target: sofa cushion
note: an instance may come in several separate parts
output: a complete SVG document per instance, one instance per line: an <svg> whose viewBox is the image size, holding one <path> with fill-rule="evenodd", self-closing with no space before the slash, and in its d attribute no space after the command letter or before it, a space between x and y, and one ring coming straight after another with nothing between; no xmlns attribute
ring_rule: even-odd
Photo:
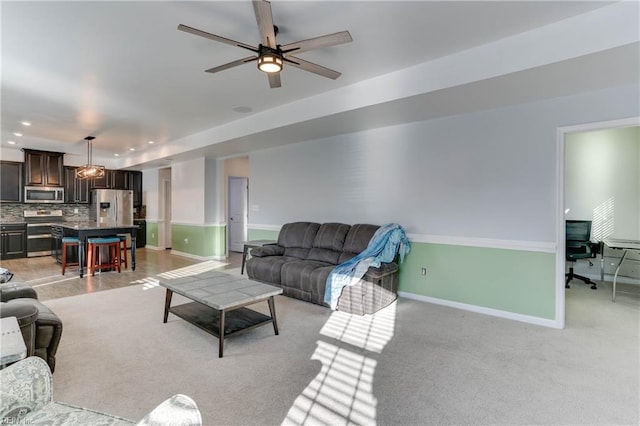
<svg viewBox="0 0 640 426"><path fill-rule="evenodd" d="M324 305L324 296L326 285L326 281L329 274L334 269L335 265L322 262L312 261L294 260L286 263L282 267L282 286L285 290L285 295L292 295L303 300L317 304ZM293 290L297 290L297 293Z"/></svg>
<svg viewBox="0 0 640 426"><path fill-rule="evenodd" d="M259 247L252 248L250 252L251 256L254 257L279 256L283 256L285 251L284 247L277 245L273 244L271 245L267 245Z"/></svg>
<svg viewBox="0 0 640 426"><path fill-rule="evenodd" d="M307 222L296 222L283 225L278 236L277 244L285 248L292 247L306 248L308 249L312 247L316 235L321 225L317 223Z"/></svg>
<svg viewBox="0 0 640 426"><path fill-rule="evenodd" d="M314 240L320 226L318 223L306 222L294 222L283 225L279 234L277 244L285 248L284 255L301 259L306 259L310 249L312 248Z"/></svg>
<svg viewBox="0 0 640 426"><path fill-rule="evenodd" d="M269 256L265 257L252 257L246 264L247 275L248 275L250 279L253 279L267 283L277 285L281 285L281 270L283 265L290 261L299 260L293 257L281 256Z"/></svg>
<svg viewBox="0 0 640 426"><path fill-rule="evenodd" d="M323 262L304 260L295 260L285 263L282 267L281 283L285 286L296 287L306 291L310 291L315 287L311 278L314 270L327 267L333 270L334 265ZM326 287L326 280L322 285Z"/></svg>
<svg viewBox="0 0 640 426"><path fill-rule="evenodd" d="M313 245L308 254L307 259L334 264L337 264L338 260L343 248L344 242L348 232L351 227L349 225L337 223L327 223L321 225L314 240Z"/></svg>
<svg viewBox="0 0 640 426"><path fill-rule="evenodd" d="M342 252L338 260L338 264L345 262L366 249L372 237L379 228L377 225L363 224L352 225L345 239Z"/></svg>

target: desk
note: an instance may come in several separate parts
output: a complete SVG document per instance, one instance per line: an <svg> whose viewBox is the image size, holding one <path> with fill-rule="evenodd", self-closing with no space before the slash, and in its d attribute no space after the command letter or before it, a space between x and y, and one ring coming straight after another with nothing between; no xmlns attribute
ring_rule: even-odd
<svg viewBox="0 0 640 426"><path fill-rule="evenodd" d="M27 349L16 317L5 317L0 320L1 339L0 354L0 363L2 367L20 360L27 356Z"/></svg>
<svg viewBox="0 0 640 426"><path fill-rule="evenodd" d="M112 235L129 233L131 236L131 260L132 270L135 271L136 265L136 238L138 226L134 225L128 226L101 226L95 222L63 223L58 224L63 228L64 235L77 237L80 240L78 253L79 267L79 273L81 278L83 277L86 263L85 256L85 250L87 238L111 236Z"/></svg>
<svg viewBox="0 0 640 426"><path fill-rule="evenodd" d="M252 240L250 241L244 241L243 253L241 269L241 275L243 275L245 266L247 253L249 248L257 247L261 247L265 245L275 244L278 242L274 240Z"/></svg>
<svg viewBox="0 0 640 426"><path fill-rule="evenodd" d="M622 250L624 251L616 269L614 276L612 288L612 301L616 302L615 301L616 293L616 287L617 277L620 269L629 251L640 251L640 241L634 240L629 240L612 239L608 240L604 240L604 244L611 249Z"/></svg>

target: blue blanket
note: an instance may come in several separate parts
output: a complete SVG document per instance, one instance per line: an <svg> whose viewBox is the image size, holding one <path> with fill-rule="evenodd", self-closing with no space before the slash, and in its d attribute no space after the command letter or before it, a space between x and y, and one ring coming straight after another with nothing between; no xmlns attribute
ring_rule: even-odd
<svg viewBox="0 0 640 426"><path fill-rule="evenodd" d="M336 266L327 278L324 301L334 310L336 309L338 300L344 287L356 284L365 274L370 266L379 267L383 262L386 263L392 262L398 253L400 257L400 262L404 261L404 257L410 250L410 245L405 233L401 226L394 223L381 226L376 232L370 241L366 249L351 259Z"/></svg>

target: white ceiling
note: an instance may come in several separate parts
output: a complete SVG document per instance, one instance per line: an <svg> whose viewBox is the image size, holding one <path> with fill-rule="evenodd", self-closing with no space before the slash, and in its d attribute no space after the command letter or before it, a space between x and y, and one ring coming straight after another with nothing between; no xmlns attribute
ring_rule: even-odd
<svg viewBox="0 0 640 426"><path fill-rule="evenodd" d="M447 90L424 92L422 96L398 96L394 101L364 103L358 108L337 108L332 105L311 119L283 113L304 100L321 100L331 93L345 93L353 87L403 69L419 66L610 5L612 2L578 1L469 1L391 1L272 1L273 21L279 28L279 45L348 29L354 42L300 54L302 58L344 73L335 81L293 68L284 68L281 88L270 90L266 76L251 63L215 74L207 74L203 70L248 56L246 51L176 30L179 23L252 45L260 43L251 1L123 2L6 2L1 3L2 82L1 141L2 152L22 147L66 152L80 164L86 156L85 136L94 135L94 159L134 168L167 165L165 158L189 158L197 155L218 156L236 155L254 149L259 139L261 148L345 132L492 107L633 81L637 66L637 46L623 47L520 72L460 85ZM249 133L237 130L251 118L277 116L279 121ZM605 69L575 78L567 73L614 63L625 63L631 58L629 70ZM541 87L532 83L541 78L549 83ZM24 119L33 124L27 128L20 124Z"/></svg>

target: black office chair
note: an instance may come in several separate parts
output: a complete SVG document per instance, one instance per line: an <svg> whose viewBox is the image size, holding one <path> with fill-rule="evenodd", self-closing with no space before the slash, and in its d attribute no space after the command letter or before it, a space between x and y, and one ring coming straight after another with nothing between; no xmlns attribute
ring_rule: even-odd
<svg viewBox="0 0 640 426"><path fill-rule="evenodd" d="M591 284L591 289L597 289L597 283L592 281L588 278L574 273L573 263L578 259L585 259L594 258L598 251L599 244L590 242L590 238L592 221L578 220L566 220L566 260L571 262L569 271L566 276L565 288L570 288L569 283L574 278L581 280L587 284ZM591 261L588 262L593 265Z"/></svg>

